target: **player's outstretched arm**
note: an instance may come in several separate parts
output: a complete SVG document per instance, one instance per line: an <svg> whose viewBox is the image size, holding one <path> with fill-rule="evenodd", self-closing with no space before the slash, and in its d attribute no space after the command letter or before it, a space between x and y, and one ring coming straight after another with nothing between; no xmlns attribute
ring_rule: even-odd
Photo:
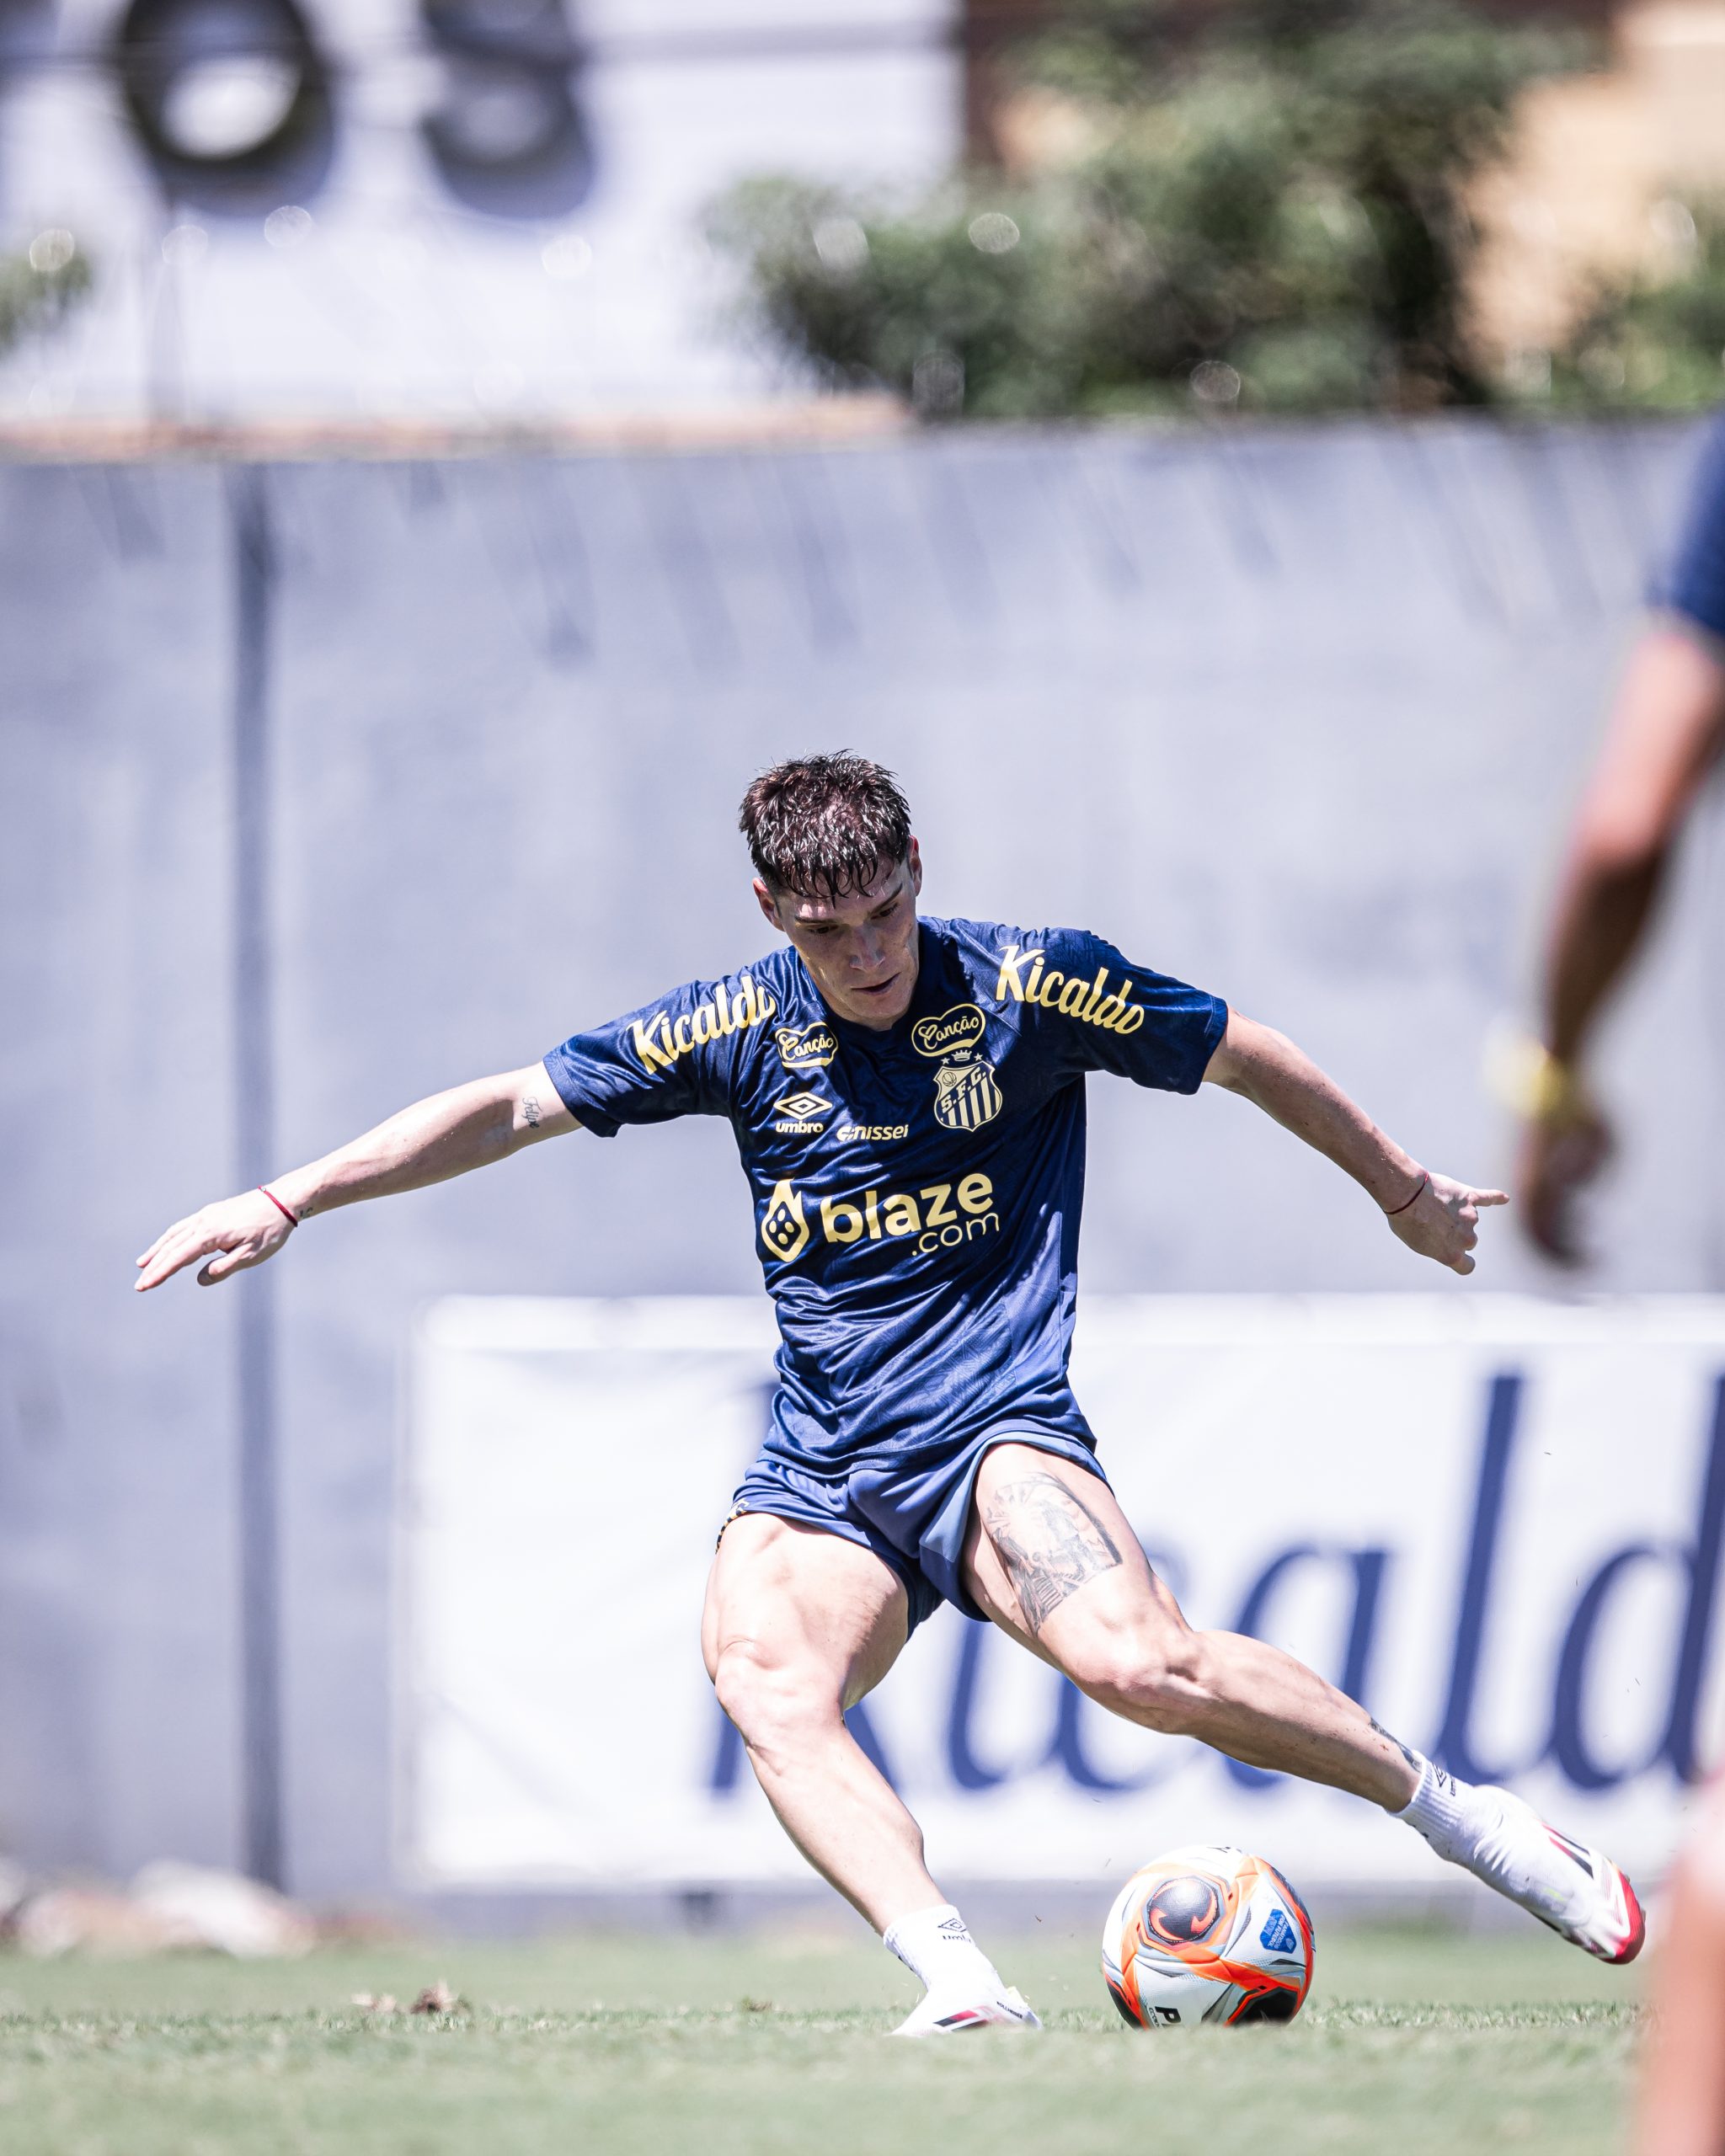
<svg viewBox="0 0 1725 2156"><path fill-rule="evenodd" d="M1296 1046L1279 1033L1231 1011L1226 1033L1205 1072L1205 1079L1249 1100L1355 1178L1386 1213L1393 1233L1413 1250L1463 1275L1472 1272L1479 1209L1508 1203L1503 1191L1481 1190L1425 1170L1386 1134Z"/></svg>
<svg viewBox="0 0 1725 2156"><path fill-rule="evenodd" d="M496 1161L541 1139L580 1127L558 1096L542 1063L449 1090L415 1103L321 1160L276 1178L268 1187L217 1202L171 1225L138 1259L137 1290L152 1289L190 1265L201 1262L199 1284L211 1285L275 1254L300 1220L336 1207L428 1186Z"/></svg>

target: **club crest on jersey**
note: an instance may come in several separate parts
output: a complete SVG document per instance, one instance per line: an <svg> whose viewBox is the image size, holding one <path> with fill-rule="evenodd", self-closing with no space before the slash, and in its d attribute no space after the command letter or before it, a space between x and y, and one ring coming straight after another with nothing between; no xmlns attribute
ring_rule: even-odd
<svg viewBox="0 0 1725 2156"><path fill-rule="evenodd" d="M999 1114L1004 1104L993 1066L979 1052L987 1023L977 1005L957 1006L938 1017L920 1019L912 1029L912 1044L920 1054L941 1059L934 1075L936 1118L944 1128L955 1130L977 1129Z"/></svg>
<svg viewBox="0 0 1725 2156"><path fill-rule="evenodd" d="M836 1038L830 1026L818 1022L798 1028L781 1027L775 1030L775 1038L782 1065L788 1070L798 1070L824 1068L831 1062L836 1051Z"/></svg>

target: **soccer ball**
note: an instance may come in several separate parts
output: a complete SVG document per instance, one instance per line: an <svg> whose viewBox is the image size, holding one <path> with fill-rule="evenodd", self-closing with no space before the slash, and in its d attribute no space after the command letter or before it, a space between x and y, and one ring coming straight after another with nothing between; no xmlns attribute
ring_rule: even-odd
<svg viewBox="0 0 1725 2156"><path fill-rule="evenodd" d="M1149 2029L1290 2020L1300 2009L1311 1985L1314 1954L1313 1930L1306 1909L1285 1879L1264 1860L1229 1847L1194 1844L1175 1849L1135 1873L1109 1912L1103 1938L1103 1972L1117 2009L1129 2024Z"/></svg>

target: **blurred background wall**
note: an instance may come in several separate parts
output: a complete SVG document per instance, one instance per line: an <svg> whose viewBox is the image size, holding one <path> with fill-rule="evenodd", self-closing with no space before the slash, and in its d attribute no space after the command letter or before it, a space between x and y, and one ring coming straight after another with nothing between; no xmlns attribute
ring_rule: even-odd
<svg viewBox="0 0 1725 2156"><path fill-rule="evenodd" d="M752 769L807 745L852 743L904 774L927 852L931 910L1086 924L1291 1031L1421 1155L1482 1179L1504 1172L1506 1128L1480 1075L1486 1037L1524 998L1529 921L1690 446L1681 430L1509 434L1481 424L1210 441L1023 435L816 451L297 467L11 467L0 478L6 728L5 1412L0 1448L0 1822L30 1856L124 1869L155 1851L231 1856L236 1832L237 1355L248 1303L267 1295L280 1462L288 1876L304 1892L338 1897L385 1881L393 1471L402 1359L414 1308L435 1294L752 1290L746 1198L724 1129L702 1122L537 1152L480 1177L307 1226L280 1266L224 1292L129 1296L130 1258L179 1213L325 1149L423 1091L530 1059L569 1031L750 957L763 942L732 819ZM1430 1288L1356 1192L1227 1097L1172 1102L1097 1084L1085 1262L1094 1289ZM1617 1016L1605 1081L1642 1108L1604 1219L1602 1285L1641 1290L1721 1287L1717 1013L1720 921L1711 817L1696 835L1658 958ZM1535 1262L1496 1232L1481 1278L1494 1288L1536 1283Z"/></svg>

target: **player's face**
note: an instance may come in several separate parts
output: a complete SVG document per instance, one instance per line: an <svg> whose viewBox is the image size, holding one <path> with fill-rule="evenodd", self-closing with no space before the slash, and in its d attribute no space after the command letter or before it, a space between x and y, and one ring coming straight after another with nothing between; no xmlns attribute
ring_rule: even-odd
<svg viewBox="0 0 1725 2156"><path fill-rule="evenodd" d="M916 986L919 960L916 902L922 882L919 849L913 837L905 860L879 873L867 890L830 901L792 892L774 893L758 878L753 886L765 916L786 934L799 953L826 1003L840 1017L869 1027L884 1030L905 1013Z"/></svg>

